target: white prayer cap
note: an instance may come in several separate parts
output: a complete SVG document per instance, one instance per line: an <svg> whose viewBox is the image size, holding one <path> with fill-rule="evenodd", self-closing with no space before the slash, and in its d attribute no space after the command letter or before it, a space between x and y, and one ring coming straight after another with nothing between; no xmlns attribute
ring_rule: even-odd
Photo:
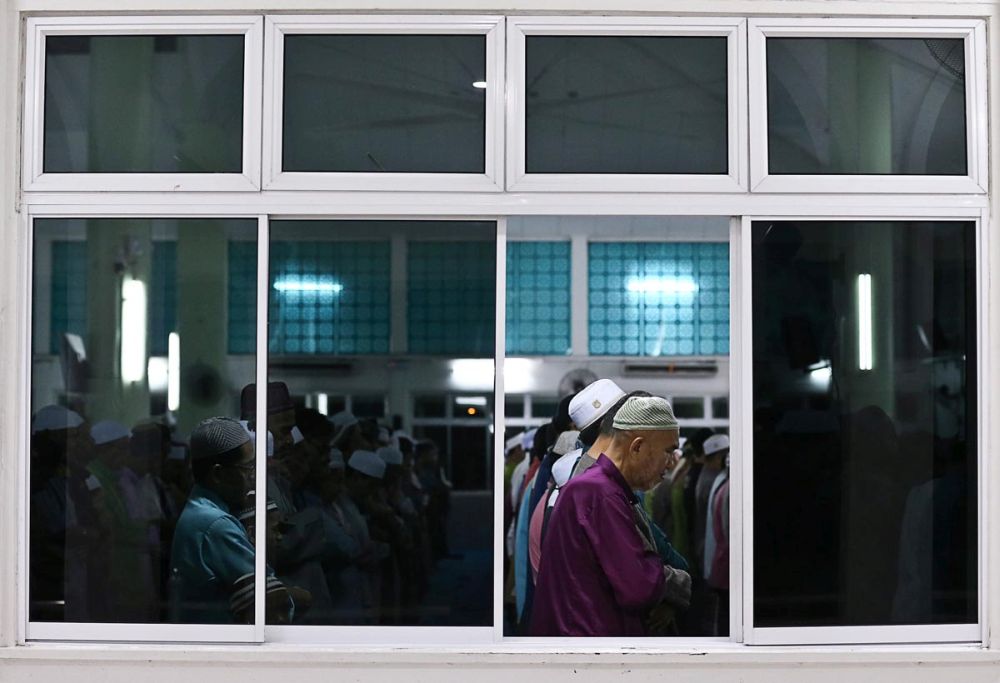
<svg viewBox="0 0 1000 683"><path fill-rule="evenodd" d="M358 450L353 453L348 462L348 467L368 476L379 479L384 477L386 466L385 462L377 455L371 451L363 450Z"/></svg>
<svg viewBox="0 0 1000 683"><path fill-rule="evenodd" d="M386 446L378 449L376 453L385 463L387 465L403 465L403 453L398 449L390 446Z"/></svg>
<svg viewBox="0 0 1000 683"><path fill-rule="evenodd" d="M604 416L610 408L627 394L615 383L608 379L598 379L579 392L571 401L569 407L569 417L579 430L583 430L593 424Z"/></svg>
<svg viewBox="0 0 1000 683"><path fill-rule="evenodd" d="M341 411L328 418L336 431L332 441L337 442L343 436L350 427L358 424L358 420L354 415L347 411Z"/></svg>
<svg viewBox="0 0 1000 683"><path fill-rule="evenodd" d="M91 429L91 435L94 441L95 445L102 445L123 439L129 438L130 432L127 427L118 422L111 420L103 420L94 424Z"/></svg>
<svg viewBox="0 0 1000 683"><path fill-rule="evenodd" d="M703 450L706 455L710 455L730 448L730 442L728 436L724 434L714 434L705 441L703 445Z"/></svg>
<svg viewBox="0 0 1000 683"><path fill-rule="evenodd" d="M518 447L523 447L523 443L524 433L519 433L506 440L505 445L505 455L509 454L513 450Z"/></svg>
<svg viewBox="0 0 1000 683"><path fill-rule="evenodd" d="M566 453L553 464L552 471L552 476L557 487L562 487L568 482L578 459L583 453L582 449L576 449Z"/></svg>
<svg viewBox="0 0 1000 683"><path fill-rule="evenodd" d="M345 463L342 451L336 448L331 448L329 456L329 469L344 469Z"/></svg>
<svg viewBox="0 0 1000 683"><path fill-rule="evenodd" d="M274 453L274 438L272 433L268 430L267 435L267 457L273 457ZM239 421L256 447L256 432L250 429L248 420L241 420Z"/></svg>
<svg viewBox="0 0 1000 683"><path fill-rule="evenodd" d="M553 452L557 455L561 456L575 449L579 435L579 431L572 430L563 432L560 434L553 448Z"/></svg>
<svg viewBox="0 0 1000 683"><path fill-rule="evenodd" d="M532 449L535 437L538 430L535 428L523 433L522 435L522 446L525 451L529 451Z"/></svg>
<svg viewBox="0 0 1000 683"><path fill-rule="evenodd" d="M50 405L42 408L36 413L32 422L32 434L45 431L72 429L80 426L84 421L82 417L77 413L62 406L54 405Z"/></svg>
<svg viewBox="0 0 1000 683"><path fill-rule="evenodd" d="M391 442L389 432L386 427L379 427L378 434L378 442L384 445L389 445Z"/></svg>

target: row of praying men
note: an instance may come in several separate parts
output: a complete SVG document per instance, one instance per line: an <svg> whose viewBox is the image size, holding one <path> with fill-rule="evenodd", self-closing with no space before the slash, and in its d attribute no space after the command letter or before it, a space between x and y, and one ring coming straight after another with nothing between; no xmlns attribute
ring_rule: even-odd
<svg viewBox="0 0 1000 683"><path fill-rule="evenodd" d="M241 419L218 417L201 421L184 444L166 422L148 419L130 429L112 420L87 421L81 414L57 405L38 410L32 422L30 587L31 619L41 621L156 623L251 623L253 616L256 555L254 426L256 387L248 384L241 395ZM283 382L268 385L266 540L267 623L360 624L409 624L426 618L420 604L438 560L448 556L447 525L451 487L440 466L437 446L343 412L329 418L312 410L295 407Z"/></svg>
<svg viewBox="0 0 1000 683"><path fill-rule="evenodd" d="M643 391L625 392L611 380L601 378L574 395L564 397L551 421L538 429L509 437L505 445L505 631L509 634L548 636L679 636L724 635L728 633L729 512L729 437L704 429L697 432L680 447L679 426L668 401Z"/></svg>

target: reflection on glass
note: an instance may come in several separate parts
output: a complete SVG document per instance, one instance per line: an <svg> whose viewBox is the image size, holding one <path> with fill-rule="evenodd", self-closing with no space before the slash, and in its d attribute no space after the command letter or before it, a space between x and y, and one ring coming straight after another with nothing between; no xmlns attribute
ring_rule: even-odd
<svg viewBox="0 0 1000 683"><path fill-rule="evenodd" d="M250 623L245 599L232 600L253 578L253 547L237 518L247 501L254 452L243 447L244 428L234 422L236 441L213 453L188 442L193 430L205 417L238 415L238 389L253 378L253 355L243 364L233 364L225 351L226 260L229 244L238 240L255 249L256 221L216 219L38 219L34 223L32 409L30 468L29 619L53 622ZM253 320L253 307L243 313Z"/></svg>
<svg viewBox="0 0 1000 683"><path fill-rule="evenodd" d="M526 169L528 173L724 174L728 172L727 101L727 38L720 37L579 36L527 36L526 41Z"/></svg>
<svg viewBox="0 0 1000 683"><path fill-rule="evenodd" d="M284 38L283 165L284 171L471 173L485 172L485 116L486 44L484 35L289 35Z"/></svg>
<svg viewBox="0 0 1000 683"><path fill-rule="evenodd" d="M657 356L680 356L728 354L729 336L729 256L727 244L718 242L614 242L602 241L589 244L589 328L590 352L594 355Z"/></svg>
<svg viewBox="0 0 1000 683"><path fill-rule="evenodd" d="M844 174L965 175L967 171L966 149L964 40L958 39L767 38L767 93L769 173L776 174Z"/></svg>
<svg viewBox="0 0 1000 683"><path fill-rule="evenodd" d="M570 353L570 241L508 241L507 251L506 349L508 354L563 355Z"/></svg>
<svg viewBox="0 0 1000 683"><path fill-rule="evenodd" d="M977 621L976 431L974 249L973 223L835 222L756 222L753 226L754 498L755 618L757 627L970 623Z"/></svg>
<svg viewBox="0 0 1000 683"><path fill-rule="evenodd" d="M44 172L52 173L237 173L242 172L244 37L234 35L149 35L145 36L47 36L45 50Z"/></svg>
<svg viewBox="0 0 1000 683"><path fill-rule="evenodd" d="M563 636L721 636L729 633L729 509L727 417L705 416L705 399L728 394L728 232L726 219L534 217L508 221L508 253L518 254L517 268L508 266L508 294L536 287L543 272L549 284L587 281L591 355L559 357L542 348L505 361L504 500L505 593L504 628L506 635ZM596 462L616 449L611 423L627 395L668 396L680 430L658 430L683 445L682 455L633 488L619 487L616 500L636 493L636 505L619 512L631 523L611 534L599 521L615 517L609 506L594 511L592 524L569 525L576 532L586 528L586 538L570 535L560 517L563 504L585 488L584 478L601 471ZM645 346L638 341L639 324L650 329L650 341L676 339L682 326L686 337L707 343L697 364L707 371L687 376L685 359L629 365L644 355ZM537 246L582 239L589 241L589 262L574 262L550 248L542 259ZM559 322L562 298L533 301L537 319ZM667 589L666 597L633 594L634 587L662 578ZM612 359L598 344L620 343ZM607 588L614 583L625 587L620 596L609 597ZM637 576L635 567L651 566L652 576ZM536 247L525 254L517 249L524 243ZM694 332L698 320L707 333ZM670 289L683 282L683 292Z"/></svg>
<svg viewBox="0 0 1000 683"><path fill-rule="evenodd" d="M299 592L293 624L327 625L487 626L492 623L492 443L493 345L495 337L495 222L273 221L271 227L270 313L268 426L274 446L268 465L269 526L268 562L282 583ZM242 413L252 421L258 393L253 385L243 388ZM334 411L333 396L346 397Z"/></svg>

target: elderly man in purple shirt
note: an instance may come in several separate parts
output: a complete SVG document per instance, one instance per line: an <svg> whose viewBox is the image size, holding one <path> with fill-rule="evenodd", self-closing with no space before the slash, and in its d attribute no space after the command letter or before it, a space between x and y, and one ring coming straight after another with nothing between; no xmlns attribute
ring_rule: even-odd
<svg viewBox="0 0 1000 683"><path fill-rule="evenodd" d="M635 490L646 490L659 482L670 464L679 442L678 425L668 401L659 397L629 397L614 418L611 442L591 469L571 480L561 491L544 540L531 627L532 636L646 636L645 618L677 587L677 571L664 565L649 534L644 535L645 523L640 523ZM689 577L682 572L681 592L689 591Z"/></svg>

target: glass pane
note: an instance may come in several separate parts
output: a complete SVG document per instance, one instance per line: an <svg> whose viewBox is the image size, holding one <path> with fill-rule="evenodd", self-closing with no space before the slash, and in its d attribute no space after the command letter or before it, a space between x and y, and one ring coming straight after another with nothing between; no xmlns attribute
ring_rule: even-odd
<svg viewBox="0 0 1000 683"><path fill-rule="evenodd" d="M526 41L526 169L528 173L724 174L728 172L727 95L727 38L720 37L579 36L527 36Z"/></svg>
<svg viewBox="0 0 1000 683"><path fill-rule="evenodd" d="M564 217L508 218L508 245L589 242L590 260L567 263L566 282L590 282L574 295L589 295L590 346L584 354L508 358L504 366L505 405L530 399L529 418L510 411L504 430L504 461L505 636L726 636L729 631L729 531L728 442L706 455L705 439L726 434L728 418L713 418L713 428L706 428L706 400L728 395L729 218L690 217ZM673 463L665 445L651 453L646 446L615 475L623 478L601 503L600 519L563 510L598 481L609 481L619 457L623 429L615 436L613 421L627 393L669 397L679 430L653 430L683 445L683 456ZM668 340L684 325L689 339L704 330L698 341L712 342L709 358L641 362L645 347L636 342L644 327ZM538 288L538 271L552 267L541 255L531 254L532 266L508 268L508 292ZM655 452L664 456L646 479L631 479L635 462L649 463ZM560 303L535 304L541 321L553 320ZM595 329L605 345L610 338L622 344L609 359L606 345L597 351ZM636 502L615 509L612 500L628 500L634 494ZM617 528L602 523L616 518L628 522ZM667 601L659 601L664 584L670 586ZM599 379L606 390L589 394Z"/></svg>
<svg viewBox="0 0 1000 683"><path fill-rule="evenodd" d="M283 171L473 173L485 172L486 36L476 35L395 35L288 35L284 37Z"/></svg>
<svg viewBox="0 0 1000 683"><path fill-rule="evenodd" d="M44 171L50 173L238 173L242 171L243 123L244 39L241 35L148 35L140 36L47 36L45 52Z"/></svg>
<svg viewBox="0 0 1000 683"><path fill-rule="evenodd" d="M964 41L960 39L768 38L767 43L767 72L769 173L776 174L842 174L963 175L967 173L966 147Z"/></svg>
<svg viewBox="0 0 1000 683"><path fill-rule="evenodd" d="M755 617L757 627L967 623L977 622L977 514L975 230L973 223L835 222L756 222L753 226L754 499Z"/></svg>
<svg viewBox="0 0 1000 683"><path fill-rule="evenodd" d="M247 433L235 420L226 427L239 438L217 453L189 440L201 420L218 415L238 418L238 388L254 377L254 355L236 360L226 354L226 261L231 243L238 240L255 251L256 220L232 219L39 219L34 222L32 413L30 469L29 613L32 621L148 623L251 623L253 616L252 586L254 561L253 541L237 517L249 503L246 494L252 486L253 450L242 442ZM256 318L253 304L241 311L251 322Z"/></svg>
<svg viewBox="0 0 1000 683"><path fill-rule="evenodd" d="M507 354L548 355L564 355L570 353L570 241L510 241L507 255L506 348Z"/></svg>
<svg viewBox="0 0 1000 683"><path fill-rule="evenodd" d="M594 355L660 356L727 355L729 351L729 252L727 243L653 242L592 242L589 246L589 328L590 352Z"/></svg>
<svg viewBox="0 0 1000 683"><path fill-rule="evenodd" d="M506 417L524 417L524 398L521 396L512 396L508 395L505 400L504 405L504 412Z"/></svg>
<svg viewBox="0 0 1000 683"><path fill-rule="evenodd" d="M414 399L414 417L446 417L446 397L442 396L416 396Z"/></svg>
<svg viewBox="0 0 1000 683"><path fill-rule="evenodd" d="M384 354L389 350L390 328L390 246L387 240L346 241L337 243L307 240L301 241L273 241L270 257L270 286L277 294L270 299L269 341L272 354Z"/></svg>
<svg viewBox="0 0 1000 683"><path fill-rule="evenodd" d="M712 418L721 418L728 419L729 415L729 402L728 397L714 397L712 400Z"/></svg>
<svg viewBox="0 0 1000 683"><path fill-rule="evenodd" d="M701 419L705 417L704 410L704 402L702 398L698 397L673 397L672 404L675 416L679 418L696 419Z"/></svg>
<svg viewBox="0 0 1000 683"><path fill-rule="evenodd" d="M272 319L268 430L274 434L274 452L268 467L268 496L274 507L275 541L268 546L268 561L281 581L308 596L294 620L303 625L488 626L492 623L492 408L495 325L495 222L271 221L271 252L295 254L294 269L289 260L272 260L270 310L283 312L287 333L276 336ZM330 349L318 356L307 351L288 363L284 357L291 324L317 348ZM347 409L334 413L319 400L307 409L300 396L351 396ZM389 334L390 311L405 312L408 333ZM244 415L250 415L256 405L256 389L245 389ZM373 339L366 347L345 340Z"/></svg>

